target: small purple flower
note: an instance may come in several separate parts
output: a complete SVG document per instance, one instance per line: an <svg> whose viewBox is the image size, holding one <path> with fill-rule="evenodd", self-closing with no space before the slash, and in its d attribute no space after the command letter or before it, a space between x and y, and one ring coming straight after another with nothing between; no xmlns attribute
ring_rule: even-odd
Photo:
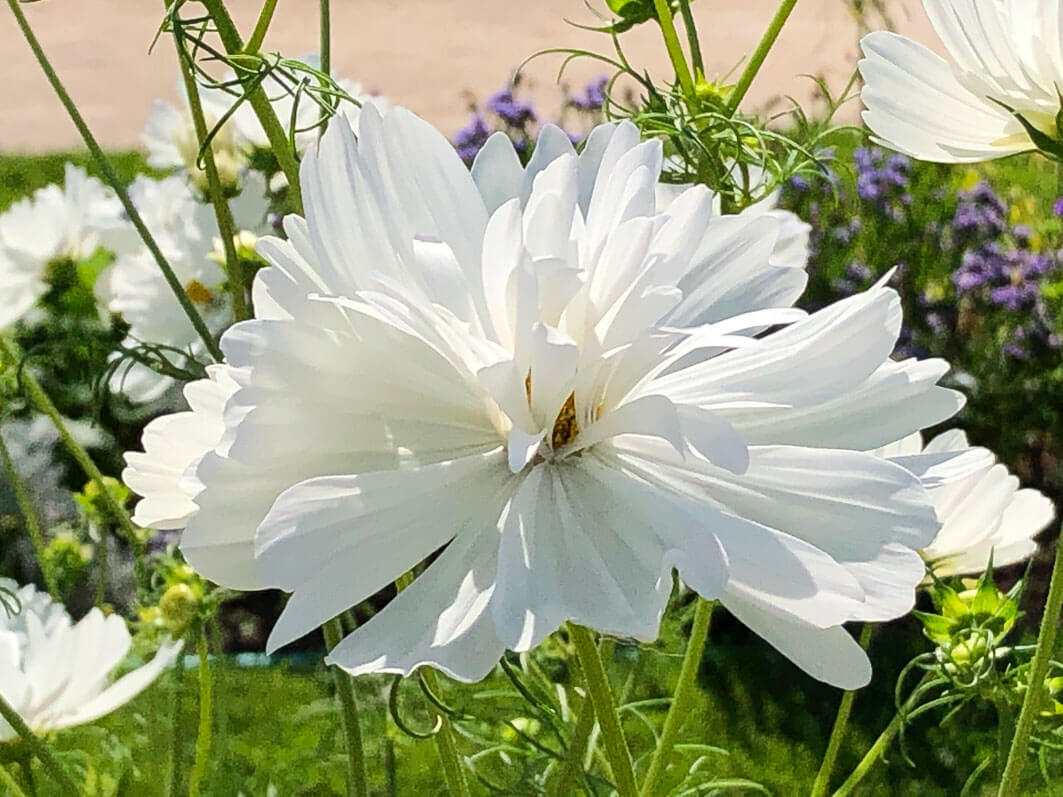
<svg viewBox="0 0 1063 797"><path fill-rule="evenodd" d="M481 114L476 111L472 116L468 124L456 133L453 142L461 158L467 162L472 161L486 142L492 131Z"/></svg>
<svg viewBox="0 0 1063 797"><path fill-rule="evenodd" d="M1054 214L1058 217L1063 217L1063 197L1060 197L1055 203L1053 209Z"/></svg>
<svg viewBox="0 0 1063 797"><path fill-rule="evenodd" d="M573 95L568 98L569 104L582 111L591 112L603 110L606 100L606 89L609 78L605 74L589 82L579 94Z"/></svg>
<svg viewBox="0 0 1063 797"><path fill-rule="evenodd" d="M496 115L508 126L522 129L527 125L538 120L532 103L527 101L516 98L511 88L506 88L496 92L490 96L485 104L485 109Z"/></svg>

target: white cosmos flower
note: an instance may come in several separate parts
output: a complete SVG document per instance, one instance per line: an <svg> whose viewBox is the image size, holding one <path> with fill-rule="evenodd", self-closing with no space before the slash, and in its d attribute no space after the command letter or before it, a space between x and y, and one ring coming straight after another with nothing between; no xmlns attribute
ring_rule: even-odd
<svg viewBox="0 0 1063 797"><path fill-rule="evenodd" d="M671 590L673 567L693 590L721 601L745 623L816 677L849 688L870 678L869 660L841 624L908 612L925 569L917 552L939 528L923 487L912 473L865 451L954 414L963 399L936 385L945 363L890 360L901 320L897 295L882 285L809 316L789 307L805 284L803 272L771 263L780 222L764 215L713 224L710 193L694 186L658 214L654 195L662 158L659 142L642 143L631 124L600 126L577 158L567 138L545 131L526 170L501 137L489 141L469 173L445 137L406 110L363 110L357 140L348 124L334 123L301 166L306 218L286 218L288 240L262 239L258 250L273 266L258 272L254 288L256 319L233 326L221 339L226 362L185 390L192 410L153 421L123 476L142 496L135 519L143 525L183 529L182 551L205 576L235 589L282 588L293 593L268 642L275 650L380 589L442 548L438 557L387 607L333 650L329 660L351 672L409 672L429 663L464 681L484 677L505 649L528 650L569 619L614 634L653 639Z"/></svg>
<svg viewBox="0 0 1063 797"><path fill-rule="evenodd" d="M7 327L22 318L46 291L49 267L61 260L80 261L92 255L99 245L98 226L120 216L121 207L114 194L99 181L90 177L80 168L66 164L64 186L50 185L35 192L32 196L15 203L0 216L0 290L4 298L0 311L0 328Z"/></svg>
<svg viewBox="0 0 1063 797"><path fill-rule="evenodd" d="M921 553L938 576L983 573L991 559L995 567L1013 564L1033 556L1038 547L1033 540L1055 517L1054 504L1036 489L1020 489L1018 479L985 448L970 446L964 431L954 430L938 435L924 446L918 432L875 452L919 474L932 498L941 527L936 537Z"/></svg>
<svg viewBox="0 0 1063 797"><path fill-rule="evenodd" d="M16 594L20 609L13 617L0 608L0 692L34 732L45 733L91 722L119 708L149 686L180 652L181 643L165 644L150 662L111 683L108 676L125 660L131 646L131 637L123 619L115 615L106 617L96 608L75 624L63 607L30 586L22 587L7 579L0 579L0 584ZM10 725L0 718L0 744L17 736Z"/></svg>
<svg viewBox="0 0 1063 797"><path fill-rule="evenodd" d="M130 189L131 197L184 288L213 332L220 332L230 317L224 288L225 271L211 256L220 243L215 213L210 205L198 201L183 178L175 176L159 180L139 176ZM130 224L124 223L103 231L104 240L120 255L100 276L95 287L98 300L108 312L121 315L131 328L125 345L134 347L142 343L162 344L199 358L205 354L205 347L152 256ZM255 173L247 175L241 193L229 202L238 229L258 234L265 231L268 206L263 177ZM173 384L173 380L139 364L118 367L111 385L139 403L156 399Z"/></svg>
<svg viewBox="0 0 1063 797"><path fill-rule="evenodd" d="M1063 83L1063 4L1058 0L923 0L931 22L952 60L951 64L921 44L891 32L875 32L862 39L864 57L859 66L865 85L861 95L866 108L863 118L880 143L920 159L941 162L976 162L1037 148L1031 137L1008 108L1020 114L1034 129L1055 140L1061 135L1055 126Z"/></svg>

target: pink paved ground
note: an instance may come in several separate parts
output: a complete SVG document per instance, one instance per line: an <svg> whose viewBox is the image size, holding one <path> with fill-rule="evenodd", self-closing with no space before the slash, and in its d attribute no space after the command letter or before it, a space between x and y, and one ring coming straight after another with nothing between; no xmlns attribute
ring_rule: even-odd
<svg viewBox="0 0 1063 797"><path fill-rule="evenodd" d="M469 92L481 98L498 86L524 57L544 47L573 46L601 49L610 45L604 37L570 27L563 19L594 22L581 0L333 0L335 71L412 108L450 134L466 120ZM171 42L164 38L150 57L146 50L161 16L163 0L43 0L22 7L98 138L109 147L134 147L154 97L175 97L176 74ZM798 73L823 74L835 88L844 85L856 62L857 27L845 0L801 0L750 94L750 103L758 104L785 93L808 99L811 84ZM35 64L8 11L0 3L0 151L41 151L77 146L80 141ZM701 0L695 4L710 73L724 73L753 49L778 0ZM316 50L317 0L282 0L265 48L298 56ZM630 60L666 77L667 62L658 35L647 26L627 37ZM543 110L558 108L557 57L534 62L527 71L532 89ZM932 39L918 0L890 0L899 28L928 42ZM252 27L259 0L231 0L231 7L245 34ZM603 71L591 63L579 63L570 70L569 80L577 85ZM854 119L855 105L846 114Z"/></svg>

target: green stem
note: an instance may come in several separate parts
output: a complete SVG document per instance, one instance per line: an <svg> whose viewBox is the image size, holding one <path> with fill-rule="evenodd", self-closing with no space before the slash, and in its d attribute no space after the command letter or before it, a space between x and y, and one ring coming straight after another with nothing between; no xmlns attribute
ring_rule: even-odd
<svg viewBox="0 0 1063 797"><path fill-rule="evenodd" d="M353 686L353 681L347 673L338 667L333 667L334 682L341 707L341 714L348 756L347 779L347 797L365 797L368 793L368 782L365 757L362 741L359 716ZM338 616L324 624L322 628L327 647L331 651L343 638L342 624Z"/></svg>
<svg viewBox="0 0 1063 797"><path fill-rule="evenodd" d="M54 756L49 747L33 733L19 714L7 701L5 697L0 692L0 715L25 742L34 756L38 759L60 787L63 794L78 796L81 792L59 762Z"/></svg>
<svg viewBox="0 0 1063 797"><path fill-rule="evenodd" d="M1013 797L1019 792L1020 778L1028 752L1030 736L1044 696L1044 682L1053 656L1063 602L1063 539L1057 539L1054 563L1048 595L1046 601L1029 681L998 792L999 797Z"/></svg>
<svg viewBox="0 0 1063 797"><path fill-rule="evenodd" d="M103 530L104 529L100 529L100 539L97 548L97 562L96 583L95 606L98 608L103 609L106 599L106 591L109 580L109 556L107 544L107 538Z"/></svg>
<svg viewBox="0 0 1063 797"><path fill-rule="evenodd" d="M695 96L695 89L693 79L677 33L668 0L654 0L654 4L666 47L680 86L685 95L692 100Z"/></svg>
<svg viewBox="0 0 1063 797"><path fill-rule="evenodd" d="M855 691L845 691L842 696L826 751L811 792L811 797L825 797L828 793L830 781L843 743L856 693ZM869 622L862 627L859 643L866 651L870 643L873 627Z"/></svg>
<svg viewBox="0 0 1063 797"><path fill-rule="evenodd" d="M695 21L691 8L691 0L680 0L680 8L686 30L688 42L691 51L692 61L696 76L704 76L704 63Z"/></svg>
<svg viewBox="0 0 1063 797"><path fill-rule="evenodd" d="M854 770L838 790L834 792L833 797L845 797L853 793L853 791L882 756L900 730L907 714L914 706L914 702L918 699L921 687L933 676L928 672L919 683L900 710L895 715L888 726L883 731L870 748Z"/></svg>
<svg viewBox="0 0 1063 797"><path fill-rule="evenodd" d="M21 31L53 89L81 135L104 179L115 192L131 222L162 272L170 288L208 351L215 360L222 360L222 354L210 331L148 229L109 160L102 150L49 61L21 9L19 0L6 0Z"/></svg>
<svg viewBox="0 0 1063 797"><path fill-rule="evenodd" d="M51 568L45 564L45 544L38 514L23 480L15 467L6 443L0 434L0 456L7 481L11 487L20 512L23 517L27 532L31 540L47 590L53 599L60 600L59 590Z"/></svg>
<svg viewBox="0 0 1063 797"><path fill-rule="evenodd" d="M189 63L183 56L185 52L178 43L177 49L190 112L203 159L204 170L207 178L209 199L214 209L226 262L226 270L234 321L241 321L252 317L246 293L242 265L236 249L236 226L217 168L212 146L205 146L209 132L198 88Z"/></svg>
<svg viewBox="0 0 1063 797"><path fill-rule="evenodd" d="M0 786L4 787L5 793L9 794L13 797L26 797L25 793L20 786L14 776L8 770L6 766L0 764Z"/></svg>
<svg viewBox="0 0 1063 797"><path fill-rule="evenodd" d="M583 761L587 745L595 725L596 718L592 701L586 697L580 709L571 739L570 739L563 764L554 788L551 792L556 797L564 797L576 793L576 784L583 771Z"/></svg>
<svg viewBox="0 0 1063 797"><path fill-rule="evenodd" d="M200 630L197 642L199 685L199 722L195 750L195 760L190 774L189 797L198 797L201 793L201 784L206 775L209 762L212 744L213 701L212 674L209 659L208 643L205 624Z"/></svg>
<svg viewBox="0 0 1063 797"><path fill-rule="evenodd" d="M261 11L251 36L244 48L244 52L252 55L259 53L272 20L277 4L277 0L266 0Z"/></svg>
<svg viewBox="0 0 1063 797"><path fill-rule="evenodd" d="M127 511L116 498L106 483L105 478L85 449L73 436L66 425L65 421L52 401L28 368L23 368L20 374L21 383L27 394L32 405L50 419L58 432L61 441L89 479L95 482L99 490L101 499L115 522L117 522L128 539L133 540L137 538L137 528L132 522ZM19 364L21 355L14 343L0 337L0 354L9 361L4 366Z"/></svg>
<svg viewBox="0 0 1063 797"><path fill-rule="evenodd" d="M444 771L449 793L458 797L470 797L470 792L456 744L456 738L450 718L443 712L437 709L437 713L440 723L438 732L434 736L438 753ZM429 689L435 694L439 695L437 675L435 671L426 667L421 673Z"/></svg>
<svg viewBox="0 0 1063 797"><path fill-rule="evenodd" d="M268 98L264 89L259 85L248 93L248 101L262 126L273 152L288 180L288 194L294 213L303 214L303 208L299 180L299 164L295 154L289 145L288 136ZM202 4L213 19L224 48L230 56L241 54L244 50L244 45L237 28L223 0L202 0ZM18 1L8 0L9 3Z"/></svg>
<svg viewBox="0 0 1063 797"><path fill-rule="evenodd" d="M729 109L732 113L736 112L784 26L796 4L798 0L782 0L773 18L733 90L729 102Z"/></svg>
<svg viewBox="0 0 1063 797"><path fill-rule="evenodd" d="M599 722L601 733L619 797L636 797L638 790L634 776L631 756L601 657L595 642L593 633L585 627L570 622L567 627L580 662L588 694Z"/></svg>
<svg viewBox="0 0 1063 797"><path fill-rule="evenodd" d="M660 779L665 773L682 725L689 716L691 708L690 703L696 693L696 678L706 645L709 632L714 603L698 597L690 636L672 701L649 769L643 782L640 794L644 797L654 797L658 792Z"/></svg>
<svg viewBox="0 0 1063 797"><path fill-rule="evenodd" d="M326 75L331 75L331 13L330 0L319 0L319 47L320 71Z"/></svg>

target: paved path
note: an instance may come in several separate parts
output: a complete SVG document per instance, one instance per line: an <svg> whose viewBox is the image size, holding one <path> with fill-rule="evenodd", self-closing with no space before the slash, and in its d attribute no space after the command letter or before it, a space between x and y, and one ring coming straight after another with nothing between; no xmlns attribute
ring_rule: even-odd
<svg viewBox="0 0 1063 797"><path fill-rule="evenodd" d="M595 19L579 0L333 0L335 71L416 110L450 134L464 123L470 95L482 97L501 84L522 58L541 48L564 45L601 49L610 46L607 38L566 25L565 17L590 24ZM135 146L153 97L176 97L176 72L171 44L165 37L150 57L146 50L161 16L162 0L43 0L22 6L58 70L100 139L110 147ZM784 93L809 98L811 82L794 76L800 73L821 73L840 88L855 65L857 29L846 0L801 0L749 98L757 104ZM0 150L35 152L78 145L77 135L41 75L4 4L0 3ZM695 4L709 72L725 73L753 48L775 7L776 0L700 0ZM297 56L316 50L317 0L282 0L266 48ZM647 27L629 35L629 58L665 77L667 64L658 35ZM545 111L559 107L555 81L557 57L534 63L528 70L530 87ZM889 0L900 27L929 41L926 22L917 0ZM258 0L230 0L234 13L246 36L259 6ZM568 77L575 86L603 71L587 62L574 64Z"/></svg>

